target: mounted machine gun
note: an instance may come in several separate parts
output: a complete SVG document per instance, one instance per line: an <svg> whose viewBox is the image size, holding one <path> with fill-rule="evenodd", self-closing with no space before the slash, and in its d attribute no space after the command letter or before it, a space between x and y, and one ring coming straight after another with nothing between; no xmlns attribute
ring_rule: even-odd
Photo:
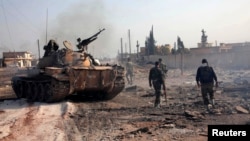
<svg viewBox="0 0 250 141"><path fill-rule="evenodd" d="M87 45L97 39L97 37L101 32L105 30L105 28L102 29L98 32L92 36L86 39L82 40L80 39L82 38L78 38L77 41L78 42L77 47L80 51L85 51L86 53L87 49Z"/></svg>

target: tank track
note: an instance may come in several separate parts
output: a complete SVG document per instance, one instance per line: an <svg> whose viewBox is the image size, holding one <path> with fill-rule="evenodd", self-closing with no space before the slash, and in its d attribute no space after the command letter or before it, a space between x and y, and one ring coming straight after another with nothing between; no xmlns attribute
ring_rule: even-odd
<svg viewBox="0 0 250 141"><path fill-rule="evenodd" d="M116 78L115 79L113 89L105 94L104 96L104 100L108 100L112 99L116 96L123 90L125 86L124 73L124 68L120 66L114 66L114 70L116 70L115 73Z"/></svg>
<svg viewBox="0 0 250 141"><path fill-rule="evenodd" d="M25 98L30 102L46 102L48 103L55 102L63 100L67 95L68 97L69 89L69 82L65 81L59 81L53 78L49 77L37 79L28 78L15 76L15 77L12 78L12 87L18 99L19 98Z"/></svg>

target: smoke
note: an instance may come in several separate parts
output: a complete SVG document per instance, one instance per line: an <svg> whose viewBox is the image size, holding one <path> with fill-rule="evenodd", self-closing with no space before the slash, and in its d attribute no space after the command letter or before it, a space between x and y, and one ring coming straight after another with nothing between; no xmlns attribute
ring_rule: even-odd
<svg viewBox="0 0 250 141"><path fill-rule="evenodd" d="M100 35L99 33L97 40L96 40L88 45L88 52L98 58L103 57L114 57L117 49L112 47L111 39L112 41L111 35L113 35L112 30L112 25L108 23L108 19L105 8L104 4L100 1L96 0L96 1L85 2L81 2L74 5L69 6L67 10L61 13L53 20L48 22L48 35L47 40L54 39L56 40L60 47L60 49L64 47L62 43L66 40L70 42L74 46L74 50L77 50L76 46L77 42L77 38L85 39L88 38L96 33L101 29L106 28Z"/></svg>

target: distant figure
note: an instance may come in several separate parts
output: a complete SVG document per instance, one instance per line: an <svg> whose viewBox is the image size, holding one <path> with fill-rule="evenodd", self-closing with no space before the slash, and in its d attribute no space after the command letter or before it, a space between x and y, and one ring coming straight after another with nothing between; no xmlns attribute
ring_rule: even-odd
<svg viewBox="0 0 250 141"><path fill-rule="evenodd" d="M214 84L214 80L216 83L216 87L218 87L218 84L217 77L212 67L208 65L208 63L206 59L202 59L202 65L197 69L196 78L197 86L200 87L201 87L201 91L203 99L204 105L206 105L208 112L210 109L210 104L209 99L211 100L211 103L214 108L215 103L214 98L214 92L213 88ZM209 97L208 96L209 93Z"/></svg>
<svg viewBox="0 0 250 141"><path fill-rule="evenodd" d="M47 46L44 46L45 54L44 52L44 57L48 56L49 54L58 50L59 46L56 42L56 41L51 39L48 43Z"/></svg>
<svg viewBox="0 0 250 141"><path fill-rule="evenodd" d="M88 50L87 45L82 45L81 42L82 42L81 38L78 38L77 40L78 44L77 45L78 49L79 49L83 52L87 52L87 48Z"/></svg>
<svg viewBox="0 0 250 141"><path fill-rule="evenodd" d="M78 38L77 41L78 42L77 47L78 48L80 52L87 52L88 48L87 45L91 43L92 42L97 39L97 37L101 32L105 30L105 28L104 28L100 30L92 36L83 40L80 39L82 38Z"/></svg>
<svg viewBox="0 0 250 141"><path fill-rule="evenodd" d="M159 58L158 63L159 61L159 67L163 74L164 78L165 79L167 75L167 71L168 71L165 64L162 62L162 58Z"/></svg>
<svg viewBox="0 0 250 141"><path fill-rule="evenodd" d="M132 63L130 58L127 59L126 68L126 76L128 84L132 85L133 83L133 73L134 69L133 71L134 68L133 63Z"/></svg>
<svg viewBox="0 0 250 141"><path fill-rule="evenodd" d="M166 94L166 89L165 84L164 77L161 70L160 70L159 66L159 62L157 62L159 61L155 62L155 66L154 67L150 69L149 76L149 85L151 88L153 83L153 89L154 87L156 97L154 105L154 107L159 108L160 108L161 101L160 96L161 98L161 89L165 90L164 91L164 94Z"/></svg>

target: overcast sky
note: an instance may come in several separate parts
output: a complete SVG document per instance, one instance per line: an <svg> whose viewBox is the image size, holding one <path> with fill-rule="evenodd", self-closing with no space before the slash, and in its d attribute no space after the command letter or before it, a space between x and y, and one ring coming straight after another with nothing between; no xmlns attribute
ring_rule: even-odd
<svg viewBox="0 0 250 141"><path fill-rule="evenodd" d="M0 0L0 51L30 51L38 57L38 39L40 44L41 54L44 54L43 47L48 39L56 39L62 49L63 47L62 41L67 40L75 45L77 37L83 39L88 37L99 31L99 29L105 28L106 30L98 36L97 40L90 44L88 48L90 53L97 57L115 57L120 49L121 45L121 37L123 40L123 46L128 48L129 44L128 39L128 32L130 29L131 49L132 53L136 51L136 41L138 40L140 46L145 46L145 41L153 25L156 45L160 45L169 44L173 46L179 35L186 48L192 48L197 47L197 43L201 41L202 29L206 31L208 42L215 44L215 42L222 43L250 42L250 0L63 0Z"/></svg>

